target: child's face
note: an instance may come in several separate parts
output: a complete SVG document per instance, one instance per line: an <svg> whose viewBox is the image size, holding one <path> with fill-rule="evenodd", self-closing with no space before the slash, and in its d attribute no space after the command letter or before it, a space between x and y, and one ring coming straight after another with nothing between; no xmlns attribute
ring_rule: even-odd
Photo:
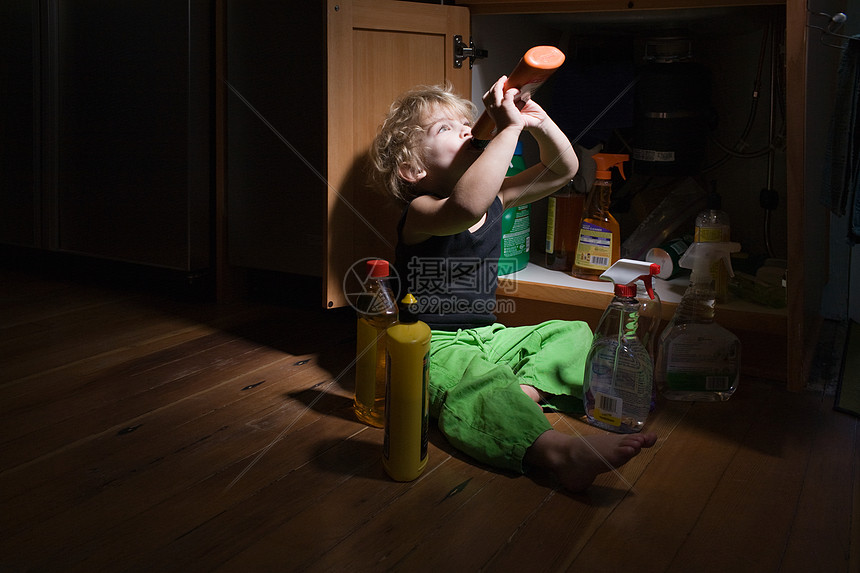
<svg viewBox="0 0 860 573"><path fill-rule="evenodd" d="M427 172L426 184L435 187L438 192L446 187L453 187L452 182L456 182L471 165L481 151L471 144L471 120L449 110L438 108L431 111L421 124L424 130L422 141L424 166Z"/></svg>

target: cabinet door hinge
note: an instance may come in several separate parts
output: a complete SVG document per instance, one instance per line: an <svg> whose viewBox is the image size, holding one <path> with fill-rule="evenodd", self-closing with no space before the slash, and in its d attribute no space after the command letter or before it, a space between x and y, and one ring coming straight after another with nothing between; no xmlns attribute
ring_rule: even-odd
<svg viewBox="0 0 860 573"><path fill-rule="evenodd" d="M454 60L453 64L455 68L461 68L463 60L469 58L469 68L473 68L474 60L478 58L486 58L488 55L488 51L483 49L477 48L471 38L468 46L463 43L463 39L461 35L455 35L453 39L454 43Z"/></svg>

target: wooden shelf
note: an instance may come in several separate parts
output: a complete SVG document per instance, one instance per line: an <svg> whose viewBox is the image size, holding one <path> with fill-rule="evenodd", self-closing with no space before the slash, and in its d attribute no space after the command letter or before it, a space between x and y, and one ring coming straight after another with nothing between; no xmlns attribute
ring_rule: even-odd
<svg viewBox="0 0 860 573"><path fill-rule="evenodd" d="M582 280L563 272L550 270L530 262L527 267L521 271L500 277L498 295L516 300L527 300L592 309L602 312L610 302L613 290L611 282ZM776 309L741 300L733 300L717 306L717 322L731 330L763 333L785 338L787 329L787 308ZM662 318L667 321L671 319L688 285L688 278L682 277L667 281L655 278L655 289L660 297L662 305Z"/></svg>

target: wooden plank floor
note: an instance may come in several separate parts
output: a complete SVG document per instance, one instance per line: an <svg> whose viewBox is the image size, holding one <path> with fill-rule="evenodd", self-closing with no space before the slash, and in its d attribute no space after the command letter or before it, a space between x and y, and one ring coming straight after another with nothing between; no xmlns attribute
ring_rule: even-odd
<svg viewBox="0 0 860 573"><path fill-rule="evenodd" d="M427 471L413 483L389 481L381 466L382 431L355 422L351 410L354 321L347 313L260 303L217 305L36 275L17 270L1 270L0 283L0 571L487 571L860 572L860 421L832 410L832 395L787 393L777 383L747 378L730 402L718 404L661 403L648 424L660 441L616 473L605 473L585 494L568 495L547 475L516 476L481 466L454 451L434 429ZM550 414L554 427L573 434L598 432L575 418Z"/></svg>

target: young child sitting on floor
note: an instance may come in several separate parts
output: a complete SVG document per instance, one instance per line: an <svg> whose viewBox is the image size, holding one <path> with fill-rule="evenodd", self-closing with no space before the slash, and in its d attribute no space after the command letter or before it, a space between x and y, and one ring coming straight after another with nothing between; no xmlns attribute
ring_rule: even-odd
<svg viewBox="0 0 860 573"><path fill-rule="evenodd" d="M392 106L371 148L374 182L404 206L399 224L395 266L403 289L417 296L419 317L432 328L429 370L430 411L449 443L478 460L498 468L524 473L530 465L552 471L564 487L574 492L587 488L599 474L616 468L656 442L655 434L573 436L553 429L540 405L567 412L582 412L582 378L592 333L584 322L554 320L535 326L509 328L496 323L495 308L502 210L544 198L571 180L578 169L578 160L567 138L535 100L516 103L517 89L504 90L504 76L483 96L483 102L498 130L483 150L472 144L471 128L476 110L471 102L453 94L448 87L419 87L401 96ZM522 130L530 133L538 143L541 162L516 175L505 176Z"/></svg>

